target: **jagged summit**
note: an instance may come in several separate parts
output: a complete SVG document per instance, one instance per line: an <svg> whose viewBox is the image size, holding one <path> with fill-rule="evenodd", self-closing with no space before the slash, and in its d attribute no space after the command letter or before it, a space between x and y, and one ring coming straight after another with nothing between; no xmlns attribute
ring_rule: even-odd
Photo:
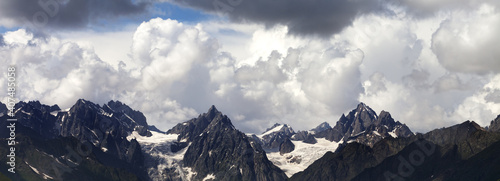
<svg viewBox="0 0 500 181"><path fill-rule="evenodd" d="M407 126L393 119L389 112L383 111L378 115L367 105L361 102L357 105L358 106L347 114L348 115L343 114L333 128L324 129L323 131L315 131L315 137L320 138L325 138L328 140L338 142L342 140L347 142L354 141L371 146L376 142L386 137L407 137L413 134Z"/></svg>
<svg viewBox="0 0 500 181"><path fill-rule="evenodd" d="M495 119L491 121L489 128L488 126L488 131L496 132L500 132L500 115L498 115Z"/></svg>
<svg viewBox="0 0 500 181"><path fill-rule="evenodd" d="M279 126L281 126L281 124L279 123L275 123L274 125L269 128L268 128L263 132L261 133L263 134Z"/></svg>
<svg viewBox="0 0 500 181"><path fill-rule="evenodd" d="M206 113L201 114L196 118L178 124L171 129L166 132L169 134L179 134L178 140L184 142L193 140L197 136L202 133L206 131L207 128L214 129L219 129L226 128L235 129L229 118L225 115L224 115L219 111L217 109L213 104Z"/></svg>
<svg viewBox="0 0 500 181"><path fill-rule="evenodd" d="M216 105L212 105L205 114L206 114L206 117L211 120L211 119L215 118L216 115L221 114L223 114L214 106Z"/></svg>
<svg viewBox="0 0 500 181"><path fill-rule="evenodd" d="M290 126L287 124L282 124L276 123L271 127L266 129L261 135L262 136L263 136L276 132L286 132L287 134L292 133L294 133L294 131L291 126Z"/></svg>
<svg viewBox="0 0 500 181"><path fill-rule="evenodd" d="M314 133L318 133L324 131L328 129L331 129L331 127L329 123L325 122L322 123L316 127L310 130L313 131ZM345 117L344 114L343 116Z"/></svg>
<svg viewBox="0 0 500 181"><path fill-rule="evenodd" d="M360 102L355 110L355 116L359 114L366 113L368 117L369 116L372 119L377 119L378 117L376 113L368 106L365 103L361 102Z"/></svg>
<svg viewBox="0 0 500 181"><path fill-rule="evenodd" d="M184 165L192 168L197 174L193 176L195 180L202 180L210 174L214 176L216 180L285 180L286 176L281 170L270 162L265 155L265 151L258 144L251 142L248 137L233 126L230 119L215 108L215 106L211 106L207 113L202 114L196 118L190 120L179 124L167 132L169 134L179 134L178 140L182 142L189 142L190 146L188 147L182 160Z"/></svg>

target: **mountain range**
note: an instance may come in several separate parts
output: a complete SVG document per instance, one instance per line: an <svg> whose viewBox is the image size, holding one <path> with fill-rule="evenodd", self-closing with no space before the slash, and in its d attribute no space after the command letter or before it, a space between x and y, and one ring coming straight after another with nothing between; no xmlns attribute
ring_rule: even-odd
<svg viewBox="0 0 500 181"><path fill-rule="evenodd" d="M81 99L68 109L62 110L56 105L49 106L36 101L17 103L14 108L16 123L15 147L16 173L9 172L8 156L0 156L0 180L185 180L364 180L499 180L500 174L500 115L484 128L472 121L466 121L460 124L445 128L436 129L426 133L414 133L404 124L394 119L389 112L382 111L378 114L365 104L361 103L347 114L341 116L332 128L329 123L325 122L310 130L296 131L288 124L275 124L260 134L246 134L236 129L229 118L212 105L206 113L201 114L197 117L178 124L169 130L163 131L147 123L146 117L140 112L118 101L113 101L100 105ZM1 131L0 155L9 155L10 147L7 142L11 136L8 131ZM0 102L0 126L6 128L10 124L6 106Z"/></svg>

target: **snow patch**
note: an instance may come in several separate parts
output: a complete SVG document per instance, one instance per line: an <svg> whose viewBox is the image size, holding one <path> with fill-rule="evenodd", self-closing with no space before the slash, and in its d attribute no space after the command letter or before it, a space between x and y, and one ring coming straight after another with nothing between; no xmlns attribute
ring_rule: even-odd
<svg viewBox="0 0 500 181"><path fill-rule="evenodd" d="M352 136L355 137L365 133L365 131L363 131L354 135Z"/></svg>
<svg viewBox="0 0 500 181"><path fill-rule="evenodd" d="M31 116L31 113L27 112L23 110L21 110L21 112L27 115Z"/></svg>
<svg viewBox="0 0 500 181"><path fill-rule="evenodd" d="M52 114L50 115L57 116L57 114L61 111L53 111L49 113Z"/></svg>
<svg viewBox="0 0 500 181"><path fill-rule="evenodd" d="M188 148L189 148L190 144L181 150L174 152L171 151L171 145L177 142L178 134L166 134L154 131L151 130L152 136L148 137L139 135L138 131L134 131L127 137L127 141L128 140L136 139L139 143L144 154L151 155L145 161L146 168L149 176L151 180L166 180L162 177L165 176L164 170L174 170L179 176L182 180L191 180L192 177L198 173L192 171L192 169L188 167L182 167L180 163L182 162L184 155Z"/></svg>
<svg viewBox="0 0 500 181"><path fill-rule="evenodd" d="M393 138L397 138L398 137L396 133L396 129L392 130L394 131L389 132L389 135L393 137Z"/></svg>
<svg viewBox="0 0 500 181"><path fill-rule="evenodd" d="M334 152L338 148L339 143L335 142L331 142L323 138L317 138L317 143L313 144L305 143L301 141L291 141L295 145L295 149L291 152L282 155L277 151L266 150L266 154L269 160L273 162L273 164L277 166L284 171L287 176L290 177L294 174L301 171L305 170L309 166L315 161L323 156L328 151Z"/></svg>
<svg viewBox="0 0 500 181"><path fill-rule="evenodd" d="M285 125L280 125L278 126L277 126L274 128L262 134L257 136L258 137L261 139L265 136L271 134L275 132L279 132L284 126Z"/></svg>
<svg viewBox="0 0 500 181"><path fill-rule="evenodd" d="M178 134L165 134L154 131L149 131L153 134L152 135L151 137L141 136L137 131L133 131L130 135L126 137L128 141L132 141L130 140L135 139L142 145L143 144L148 145L158 143L173 142L177 140Z"/></svg>
<svg viewBox="0 0 500 181"><path fill-rule="evenodd" d="M204 181L215 180L215 175L211 174L209 174L201 181Z"/></svg>
<svg viewBox="0 0 500 181"><path fill-rule="evenodd" d="M42 176L43 178L43 179L47 180L48 179L54 179L54 178L44 173L42 173L36 168L32 166L27 162L25 161L26 164L37 174Z"/></svg>

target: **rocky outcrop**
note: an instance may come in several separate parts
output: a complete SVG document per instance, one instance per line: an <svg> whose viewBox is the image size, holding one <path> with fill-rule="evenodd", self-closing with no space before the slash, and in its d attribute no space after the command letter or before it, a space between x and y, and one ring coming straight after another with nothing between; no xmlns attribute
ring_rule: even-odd
<svg viewBox="0 0 500 181"><path fill-rule="evenodd" d="M260 136L263 148L266 149L272 150L279 149L279 147L286 139L290 139L295 133L294 131L289 125L285 124L282 125L277 123L270 128L269 128L262 134Z"/></svg>
<svg viewBox="0 0 500 181"><path fill-rule="evenodd" d="M212 106L209 111L198 118L204 121L189 120L187 125L182 124L184 128L190 129L193 131L204 128L200 133L195 136L191 136L181 129L181 126L169 132L177 131L182 134L178 136L180 137L191 139L192 141L185 154L183 160L184 165L191 168L197 174L192 178L195 180L201 180L209 174L214 175L216 180L287 180L286 175L279 168L275 166L267 159L265 151L261 148L259 144L251 141L245 134L235 129L228 117L219 112ZM209 120L205 118L213 118Z"/></svg>
<svg viewBox="0 0 500 181"><path fill-rule="evenodd" d="M171 129L167 131L167 134L179 134L178 140L182 142L190 142L205 130L213 119L217 116L221 114L212 104L207 113L199 114L198 118L194 118L188 121L181 123L178 124Z"/></svg>
<svg viewBox="0 0 500 181"><path fill-rule="evenodd" d="M492 120L488 128L488 131L496 132L500 132L500 115L499 115L493 120Z"/></svg>
<svg viewBox="0 0 500 181"><path fill-rule="evenodd" d="M61 110L57 105L51 106L44 105L37 101L23 102L16 104L16 110L15 114L19 124L17 129L18 133L33 138L56 141L63 139L74 139L83 144L88 144L92 146L93 150L91 154L92 158L87 159L99 162L99 165L115 168L122 168L131 173L135 174L143 179L146 178L142 166L144 160L139 143L135 140L127 140L126 138L131 132L141 130L145 133L150 132L143 127L148 123L139 124L131 117L124 112L133 111L127 106L121 103L121 110L117 111L110 109L104 109L98 105L81 99L70 109L65 111ZM60 145L64 151L65 145ZM21 131L21 127L27 128Z"/></svg>
<svg viewBox="0 0 500 181"><path fill-rule="evenodd" d="M322 123L316 127L310 130L314 133L318 133L329 129L332 127L326 122L324 122Z"/></svg>
<svg viewBox="0 0 500 181"><path fill-rule="evenodd" d="M368 106L363 103L361 103L347 115L342 115L333 128L325 129L319 132L315 131L315 137L320 138L324 138L328 140L338 142L342 141L347 142L355 141L369 146L373 146L377 142L386 137L392 136L393 137L408 137L414 134L411 131L406 125L394 120L388 112L382 110L379 116Z"/></svg>
<svg viewBox="0 0 500 181"><path fill-rule="evenodd" d="M43 105L38 101L21 102L17 103L14 108L15 112L15 116L18 120L18 124L19 123L35 131L42 136L46 138L54 138L59 136L59 126L60 121L57 120L55 115L61 109L56 105L51 106Z"/></svg>
<svg viewBox="0 0 500 181"><path fill-rule="evenodd" d="M475 123L470 121L464 123L446 128L438 129L425 134L413 135L409 137L387 137L377 142L371 147L355 142L343 145L334 153L327 153L320 159L315 162L305 170L294 175L290 180L409 180L457 180L455 176L463 167L471 168L471 165L461 165L457 163L470 164L478 164L477 154L484 158L493 153L488 150L495 150L498 148L488 148L500 140L500 133L488 132ZM462 179L469 178L482 178L481 174L487 173L488 178L495 176L493 173L499 172L498 168L492 167L477 173L471 173Z"/></svg>
<svg viewBox="0 0 500 181"><path fill-rule="evenodd" d="M286 138L288 139L284 139L286 140L280 144L279 149L280 154L283 155L283 154L292 152L295 148L295 146L290 140L290 139Z"/></svg>
<svg viewBox="0 0 500 181"><path fill-rule="evenodd" d="M294 135L292 136L292 140L302 141L302 142L306 143L313 144L317 143L317 141L314 136L314 135L307 131L299 131Z"/></svg>

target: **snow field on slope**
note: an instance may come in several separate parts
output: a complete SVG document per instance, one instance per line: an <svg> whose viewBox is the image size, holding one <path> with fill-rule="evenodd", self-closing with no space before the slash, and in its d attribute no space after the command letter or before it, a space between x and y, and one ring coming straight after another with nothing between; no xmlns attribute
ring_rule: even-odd
<svg viewBox="0 0 500 181"><path fill-rule="evenodd" d="M292 152L281 155L278 151L272 152L266 151L268 159L285 172L285 174L289 177L296 173L304 170L315 161L323 156L328 151L334 152L339 144L336 142L331 142L323 138L317 138L317 143L313 144L305 143L301 141L291 141L295 145L295 149Z"/></svg>
<svg viewBox="0 0 500 181"><path fill-rule="evenodd" d="M175 153L171 152L171 148L172 143L177 141L178 134L165 134L153 131L149 131L152 133L152 137L141 136L137 131L133 131L127 138L129 141L134 138L139 142L143 151L144 152L154 158L153 160L147 159L145 164L148 169L148 173L151 179L155 181L158 180L163 180L162 176L165 169L175 169L182 179L183 180L190 180L193 175L196 175L196 172L194 172L188 167L181 167L179 163L183 160L184 155L189 145ZM155 162L159 163L156 166Z"/></svg>

